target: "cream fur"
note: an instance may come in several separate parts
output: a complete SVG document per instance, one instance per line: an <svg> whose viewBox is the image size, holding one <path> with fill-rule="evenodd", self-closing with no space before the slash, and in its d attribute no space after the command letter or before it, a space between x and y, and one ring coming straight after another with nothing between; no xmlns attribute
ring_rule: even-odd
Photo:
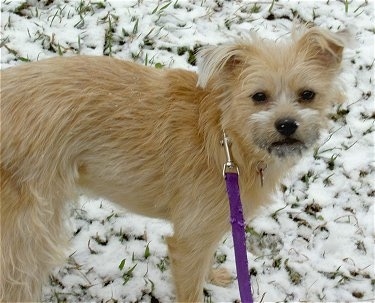
<svg viewBox="0 0 375 303"><path fill-rule="evenodd" d="M219 241L230 228L228 204L222 172L224 153L220 144L223 127L233 141L233 156L241 170L240 183L245 215L253 214L260 204L265 203L279 180L300 155L288 146L282 159L266 150L275 141L284 139L274 128L275 120L287 117L297 118L299 125L295 137L309 148L316 140L324 119L324 113L331 102L338 101L340 93L336 86L343 46L335 35L315 28L307 31L293 41L277 43L258 39L255 43L245 42L205 49L201 54L199 77L192 72L177 69L159 70L105 57L87 57L55 58L11 68L1 72L1 271L0 294L2 301L34 301L40 299L41 288L51 268L62 260L61 252L68 241L63 226L66 202L74 200L80 191L106 198L136 213L170 220L174 226L174 235L167 240L176 290L176 300L180 302L202 302L203 283L208 274L212 256ZM317 92L314 102L304 104L297 102L299 90L308 88ZM267 104L254 104L250 96L261 89L270 95ZM260 160L269 166L265 172L265 185L261 188L256 168ZM227 283L228 277L221 271L210 274L210 279L219 284Z"/></svg>

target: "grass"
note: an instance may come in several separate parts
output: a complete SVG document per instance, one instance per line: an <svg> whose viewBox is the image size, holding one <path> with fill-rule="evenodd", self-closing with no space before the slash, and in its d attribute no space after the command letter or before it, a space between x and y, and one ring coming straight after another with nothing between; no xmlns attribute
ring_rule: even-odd
<svg viewBox="0 0 375 303"><path fill-rule="evenodd" d="M136 263L135 265L134 265L123 272L122 276L123 280L123 285L127 284L133 277L133 272L135 269L137 265Z"/></svg>
<svg viewBox="0 0 375 303"><path fill-rule="evenodd" d="M287 258L284 262L284 266L289 276L289 278L292 283L293 284L297 285L301 283L302 281L302 275L291 266L288 264L288 260Z"/></svg>
<svg viewBox="0 0 375 303"><path fill-rule="evenodd" d="M158 269L162 272L166 272L164 271L168 270L169 266L169 258L167 257L163 257L165 258L161 258L159 263L157 265Z"/></svg>
<svg viewBox="0 0 375 303"><path fill-rule="evenodd" d="M269 7L268 12L271 14L274 7L274 5L276 1L277 0L272 0L271 5Z"/></svg>
<svg viewBox="0 0 375 303"><path fill-rule="evenodd" d="M10 54L14 55L16 60L19 61L26 62L30 62L31 60L20 55L19 54L17 50L13 49L6 44L9 42L9 38L8 37L4 37L6 38L1 39L0 46L1 48L5 48Z"/></svg>
<svg viewBox="0 0 375 303"><path fill-rule="evenodd" d="M115 42L116 41L115 36L116 29L118 22L119 18L120 17L112 13L108 12L104 17L99 20L100 23L106 25L104 40L103 56L104 55L112 56L113 55L113 51L112 49Z"/></svg>

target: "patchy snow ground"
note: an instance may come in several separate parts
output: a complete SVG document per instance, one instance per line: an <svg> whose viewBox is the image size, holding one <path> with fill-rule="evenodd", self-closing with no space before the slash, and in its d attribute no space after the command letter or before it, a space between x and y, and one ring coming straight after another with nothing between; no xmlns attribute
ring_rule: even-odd
<svg viewBox="0 0 375 303"><path fill-rule="evenodd" d="M347 91L347 102L332 109L330 130L324 134L317 148L305 156L291 174L285 179L272 204L260 212L248 225L248 254L255 300L265 302L310 301L370 302L375 300L374 247L374 158L374 3L370 1L263 1L185 0L163 1L134 0L122 1L89 1L37 0L19 1L1 0L1 68L55 56L68 56L76 54L109 55L157 67L179 67L195 70L195 52L200 45L221 43L235 37L247 37L250 31L257 31L264 37L275 39L286 34L291 28L293 19L336 30L349 28L355 33L357 41L356 48L345 51L344 85ZM92 201L82 197L78 208L72 211L72 244L66 263L52 273L49 285L44 287L44 302L174 302L174 293L164 237L172 233L172 228L167 222L136 216L120 209L106 201L98 200ZM237 280L227 288L206 284L206 302L239 302ZM229 233L216 252L216 266L225 266L236 276L232 241Z"/></svg>

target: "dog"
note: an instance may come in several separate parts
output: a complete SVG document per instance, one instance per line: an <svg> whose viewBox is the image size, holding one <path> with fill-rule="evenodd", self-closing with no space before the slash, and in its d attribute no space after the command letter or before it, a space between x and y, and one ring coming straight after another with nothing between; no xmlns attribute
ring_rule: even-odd
<svg viewBox="0 0 375 303"><path fill-rule="evenodd" d="M344 97L339 82L344 46L344 32L333 33L327 30L311 27L295 32L290 38L274 42L254 36L248 41L240 41L202 49L199 54L198 73L179 69L157 69L107 57L78 56L53 58L9 68L1 72L1 283L0 292L2 301L40 301L42 286L52 268L63 260L68 234L64 227L67 201L75 201L81 192L107 199L135 213L167 220L173 223L174 233L167 241L177 302L203 302L203 286L207 277L217 284L226 284L229 274L223 270L210 273L211 259L220 240L230 229L229 208L222 171L226 156L220 142L224 129L231 141L232 155L240 170L240 186L245 217L249 217L271 196L280 180L305 151L314 145L322 128L326 127L326 112ZM260 177L259 165L263 168Z"/></svg>

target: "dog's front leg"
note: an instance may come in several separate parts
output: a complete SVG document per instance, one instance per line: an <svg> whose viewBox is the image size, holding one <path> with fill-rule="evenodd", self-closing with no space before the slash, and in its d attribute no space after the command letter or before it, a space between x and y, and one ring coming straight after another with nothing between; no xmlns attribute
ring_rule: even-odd
<svg viewBox="0 0 375 303"><path fill-rule="evenodd" d="M191 233L182 233L179 229L179 223L175 224L175 234L167 239L170 261L171 259L172 271L175 284L177 296L177 302L203 302L203 286L208 274L209 269L211 266L211 260L218 243L225 232L225 228L220 228L218 223L215 228L204 226L194 226L194 230L201 232ZM200 224L197 225L206 225Z"/></svg>
<svg viewBox="0 0 375 303"><path fill-rule="evenodd" d="M171 259L172 270L176 291L177 302L203 302L203 285L210 263L214 249L212 245L206 245L203 243L195 243L191 241L198 241L200 239L178 238L174 236L167 239L170 261Z"/></svg>

